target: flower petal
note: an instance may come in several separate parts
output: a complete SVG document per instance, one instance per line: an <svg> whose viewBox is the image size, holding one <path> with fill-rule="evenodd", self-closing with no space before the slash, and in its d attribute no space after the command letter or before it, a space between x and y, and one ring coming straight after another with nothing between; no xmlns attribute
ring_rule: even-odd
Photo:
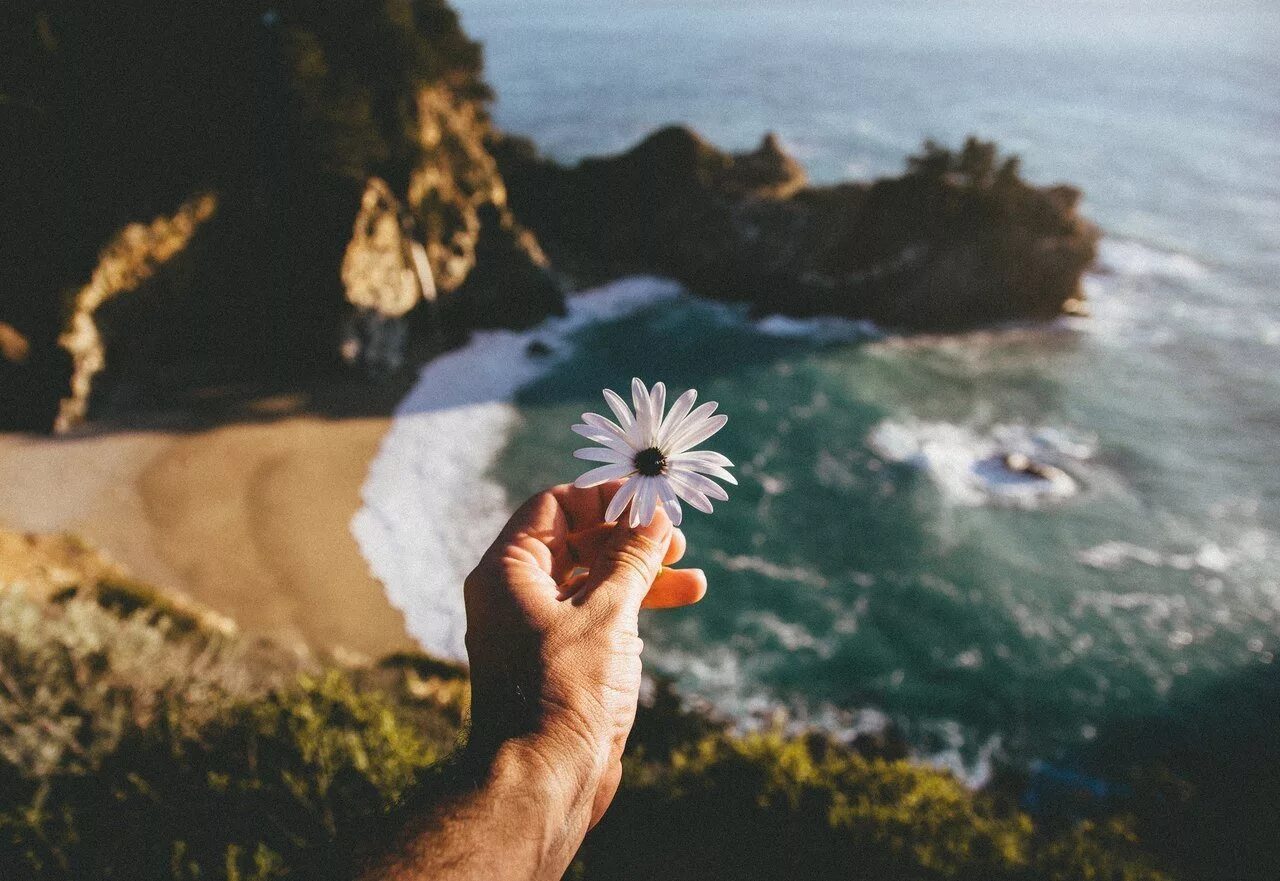
<svg viewBox="0 0 1280 881"><path fill-rule="evenodd" d="M657 496L654 478L643 476L640 480L640 486L631 507L630 527L635 528L649 524L652 520L656 508Z"/></svg>
<svg viewBox="0 0 1280 881"><path fill-rule="evenodd" d="M634 411L638 421L645 413L649 412L649 394L647 388L639 378L633 378L632 383L632 399Z"/></svg>
<svg viewBox="0 0 1280 881"><path fill-rule="evenodd" d="M639 486L639 480L634 478L628 480L620 487L608 506L605 516L605 522L616 522L620 517L627 504L634 497Z"/></svg>
<svg viewBox="0 0 1280 881"><path fill-rule="evenodd" d="M575 424L571 430L589 440L599 443L624 455L629 456L633 455L635 451L629 443L618 439L611 433L583 424Z"/></svg>
<svg viewBox="0 0 1280 881"><path fill-rule="evenodd" d="M659 430L657 446L661 449L665 449L665 444L673 432L688 414L696 400L697 394L696 389L690 389L678 397L672 406L670 411L665 417Z"/></svg>
<svg viewBox="0 0 1280 881"><path fill-rule="evenodd" d="M673 469L667 473L682 481L687 485L711 498L725 501L729 498L727 492L718 484L703 475L684 469Z"/></svg>
<svg viewBox="0 0 1280 881"><path fill-rule="evenodd" d="M694 472L711 476L736 486L738 482L732 473L717 465L712 465L701 462L693 462L681 461L677 457L669 460L669 469L684 472Z"/></svg>
<svg viewBox="0 0 1280 881"><path fill-rule="evenodd" d="M631 473L633 469L629 463L607 464L590 470L583 474L574 481L574 486L581 489L590 488L617 479L624 477Z"/></svg>
<svg viewBox="0 0 1280 881"><path fill-rule="evenodd" d="M632 430L632 438L638 449L643 449L652 445L651 438L655 434L652 419L651 399L648 390L640 379L634 378L632 382L632 393L636 420Z"/></svg>
<svg viewBox="0 0 1280 881"><path fill-rule="evenodd" d="M723 465L733 465L727 458L720 454L712 451L692 451L673 455L668 460L671 468L688 470L712 476L731 484L737 485L738 481Z"/></svg>
<svg viewBox="0 0 1280 881"><path fill-rule="evenodd" d="M704 464L723 467L733 467L734 463L725 456L717 452L708 450L698 451L693 450L671 455L669 459L676 462Z"/></svg>
<svg viewBox="0 0 1280 881"><path fill-rule="evenodd" d="M665 449L670 453L675 452L674 447L686 432L711 416L718 405L715 401L708 401L694 409L679 423L672 426L667 435Z"/></svg>
<svg viewBox="0 0 1280 881"><path fill-rule="evenodd" d="M631 441L626 431L610 420L598 414L592 413L583 413L582 416L584 422L590 426L613 434L621 441L631 447Z"/></svg>
<svg viewBox="0 0 1280 881"><path fill-rule="evenodd" d="M581 460L611 463L631 463L630 457L615 450L604 447L586 447L574 451L573 456Z"/></svg>
<svg viewBox="0 0 1280 881"><path fill-rule="evenodd" d="M673 525L678 527L682 521L682 510L673 487L668 479L659 477L658 482L658 489L660 501Z"/></svg>
<svg viewBox="0 0 1280 881"><path fill-rule="evenodd" d="M650 428L651 434L648 439L650 446L657 446L659 430L662 423L666 404L666 388L664 382L657 382L652 389L650 397Z"/></svg>
<svg viewBox="0 0 1280 881"><path fill-rule="evenodd" d="M672 438L670 453L675 454L685 452L707 439L724 427L728 420L727 416L720 414L711 417L698 424L690 426L682 430L678 438Z"/></svg>
<svg viewBox="0 0 1280 881"><path fill-rule="evenodd" d="M708 514L713 512L713 507L706 495L684 482L682 473L667 472L666 478L678 496L686 501L698 510Z"/></svg>
<svg viewBox="0 0 1280 881"><path fill-rule="evenodd" d="M630 430L634 422L633 415L621 397L616 393L609 389L603 389L603 395L607 403L617 418L620 426L625 430Z"/></svg>

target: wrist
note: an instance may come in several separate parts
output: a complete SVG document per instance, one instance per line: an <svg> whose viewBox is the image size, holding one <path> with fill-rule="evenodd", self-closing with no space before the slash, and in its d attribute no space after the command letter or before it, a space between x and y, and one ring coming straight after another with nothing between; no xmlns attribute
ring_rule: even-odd
<svg viewBox="0 0 1280 881"><path fill-rule="evenodd" d="M604 775L608 759L607 746L602 748L593 741L567 727L545 725L539 731L510 739L499 748L497 761L504 762L526 782L533 781L543 796L565 816L574 815L579 809L588 808Z"/></svg>
<svg viewBox="0 0 1280 881"><path fill-rule="evenodd" d="M589 715L565 710L551 711L541 702L534 706L489 700L482 703L473 698L471 725L467 751L470 761L477 767L486 769L498 758L521 767L524 772L563 790L565 798L572 799L584 793L590 798L603 777L610 761L613 733Z"/></svg>
<svg viewBox="0 0 1280 881"><path fill-rule="evenodd" d="M484 786L491 804L499 804L520 816L521 842L529 847L528 856L540 869L530 877L559 878L580 846L590 825L592 803L600 778L592 764L541 735L530 735L505 741L485 759L475 755L472 760L485 763Z"/></svg>

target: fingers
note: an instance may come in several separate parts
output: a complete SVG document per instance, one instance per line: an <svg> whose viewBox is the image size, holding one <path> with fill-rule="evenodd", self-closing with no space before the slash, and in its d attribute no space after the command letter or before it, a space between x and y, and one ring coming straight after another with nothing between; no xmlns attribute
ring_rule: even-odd
<svg viewBox="0 0 1280 881"><path fill-rule="evenodd" d="M568 538L575 530L586 532L584 542L598 550L604 539L603 513L621 483L616 481L588 489L578 489L569 484L556 486L532 496L514 512L486 555L493 562L515 555L561 582L578 565L588 565L595 555L591 547L577 548ZM590 533L596 529L602 534L593 540Z"/></svg>
<svg viewBox="0 0 1280 881"><path fill-rule="evenodd" d="M604 547L593 562L583 592L576 597L580 601L597 596L603 601L616 604L621 611L630 614L638 613L641 603L658 575L671 544L673 527L665 512L659 508L649 525L632 528L619 524L614 527Z"/></svg>
<svg viewBox="0 0 1280 881"><path fill-rule="evenodd" d="M588 568L605 547L615 528L613 524L601 523L579 531L569 533L566 537L565 553L557 555L556 560L557 571L554 573L559 581L564 581L576 567ZM681 529L673 528L671 542L666 555L662 561L663 565L671 565L683 558L687 548L687 539Z"/></svg>
<svg viewBox="0 0 1280 881"><path fill-rule="evenodd" d="M555 574L562 580L576 567L589 568L591 564L605 546L613 529L612 524L600 523L567 535L563 554L557 556L557 565L565 570Z"/></svg>
<svg viewBox="0 0 1280 881"><path fill-rule="evenodd" d="M657 577L642 603L642 608L651 609L675 608L696 603L705 596L707 589L707 581L705 573L700 569L668 569L664 568Z"/></svg>
<svg viewBox="0 0 1280 881"><path fill-rule="evenodd" d="M588 575L585 571L572 576L566 580L557 587L557 600L564 600L570 599L577 595L583 589L586 584Z"/></svg>
<svg viewBox="0 0 1280 881"><path fill-rule="evenodd" d="M604 523L604 515L611 500L623 483L620 479L585 489L578 488L570 484L563 484L553 487L548 491L557 501L567 520L569 531L574 532L598 526Z"/></svg>
<svg viewBox="0 0 1280 881"><path fill-rule="evenodd" d="M656 527L665 543L665 550L658 566L670 566L683 558L688 541L681 530L671 527L664 512L647 527L636 530L603 521L604 512L622 482L616 481L587 489L579 489L569 484L557 486L531 497L513 516L491 550L499 552L499 558L517 558L548 574L560 587L558 592L561 599L576 594L584 582L576 578L573 586L567 583L577 568L595 569L596 561L604 555L622 553L625 561L636 562L636 557L626 549L628 535L632 543L645 541L646 530ZM592 580L594 587L603 582L601 577ZM682 605L697 599L687 599L673 604ZM611 564L616 568L619 560L614 559Z"/></svg>
<svg viewBox="0 0 1280 881"><path fill-rule="evenodd" d="M482 559L477 569L500 570L505 562L509 562L553 578L556 574L557 564L568 528L565 514L552 492L540 492L531 497L513 513Z"/></svg>
<svg viewBox="0 0 1280 881"><path fill-rule="evenodd" d="M665 609L681 607L699 602L706 594L708 582L704 571L700 569L674 569L663 567L641 604L642 609ZM585 572L572 577L558 587L557 599L564 600L574 597L586 586L588 577Z"/></svg>
<svg viewBox="0 0 1280 881"><path fill-rule="evenodd" d="M687 548L687 540L682 530L677 527L672 530L671 542L666 555L662 561L664 566L670 566L682 559Z"/></svg>

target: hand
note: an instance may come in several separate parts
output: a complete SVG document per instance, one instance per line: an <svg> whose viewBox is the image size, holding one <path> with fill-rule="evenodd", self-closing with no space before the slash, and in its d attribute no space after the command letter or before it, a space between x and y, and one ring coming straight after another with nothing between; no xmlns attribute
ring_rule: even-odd
<svg viewBox="0 0 1280 881"><path fill-rule="evenodd" d="M641 680L639 608L667 608L697 602L707 591L704 572L663 568L681 558L687 544L684 536L660 510L650 525L635 529L603 522L604 511L620 484L616 482L589 489L562 485L533 496L514 515L466 581L467 647L471 665L472 707L471 748L497 755L500 749L520 752L522 760L542 767L567 803L565 823L581 827L576 841L601 817L616 792L621 776L621 755L635 716Z"/></svg>

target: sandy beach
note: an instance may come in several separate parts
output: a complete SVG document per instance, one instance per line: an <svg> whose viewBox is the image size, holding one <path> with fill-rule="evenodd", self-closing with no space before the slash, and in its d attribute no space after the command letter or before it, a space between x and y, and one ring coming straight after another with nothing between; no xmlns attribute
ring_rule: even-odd
<svg viewBox="0 0 1280 881"><path fill-rule="evenodd" d="M362 558L349 529L367 469L391 420L383 415L328 417L285 397L255 401L238 419L193 426L187 416L156 420L144 426L99 424L79 436L59 438L14 434L0 434L0 524L19 531L71 533L92 543L139 578L181 591L235 620L245 632L267 635L289 644L344 649L375 657L411 645L400 614L390 604Z"/></svg>

